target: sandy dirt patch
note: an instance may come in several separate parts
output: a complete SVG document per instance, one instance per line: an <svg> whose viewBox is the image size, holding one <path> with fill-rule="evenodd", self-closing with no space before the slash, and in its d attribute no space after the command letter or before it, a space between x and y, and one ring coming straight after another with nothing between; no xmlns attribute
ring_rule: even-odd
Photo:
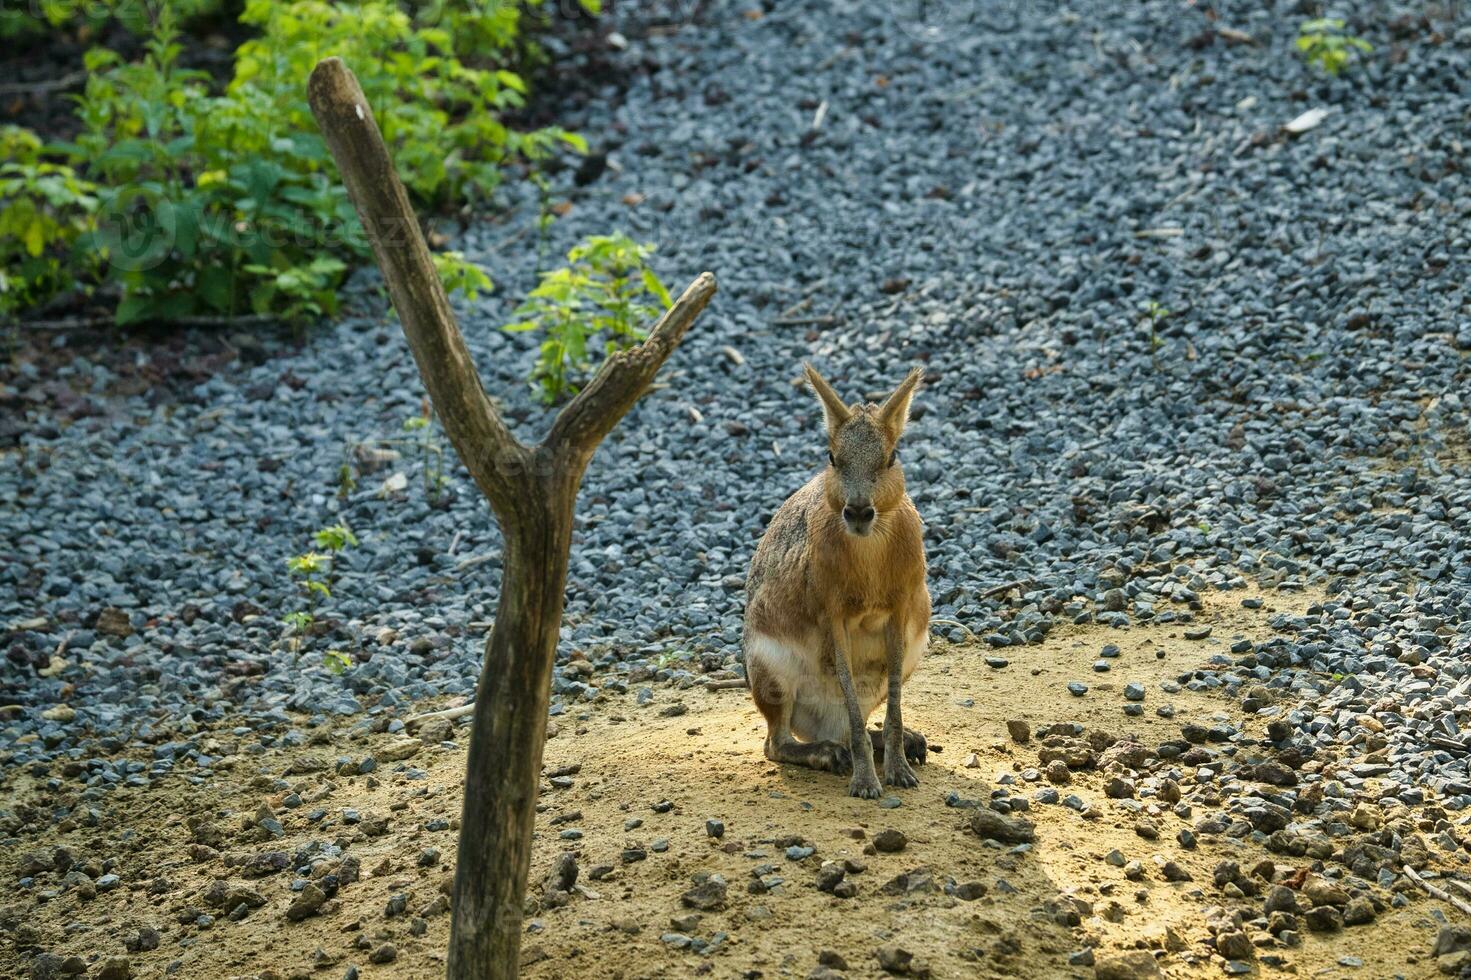
<svg viewBox="0 0 1471 980"><path fill-rule="evenodd" d="M932 742L918 789L891 792L889 805L848 798L843 777L776 766L761 757L763 724L744 690L655 687L653 700L639 705L636 689L562 715L547 749L531 891L538 901L524 941L525 975L541 978L878 976L906 964L911 975L1045 978L1094 976L1094 968L1068 958L1089 945L1103 962L1115 951L1154 949L1166 977L1221 976L1226 962L1209 943L1209 910L1233 904L1212 881L1213 868L1228 858L1247 868L1273 856L1284 872L1312 865L1220 834L1186 848L1176 834L1192 824L1155 800L1109 800L1104 772L1083 770L1055 789L1075 805L1034 803L1017 816L1035 825L1034 842L1021 850L973 834L965 801L987 801L998 788L1026 798L1050 783L1023 781L1021 771L1038 765L1037 743L1014 744L1004 723L1019 718L1033 728L1068 722L1149 745L1180 736L1181 723L1244 723L1235 705L1215 692L1165 693L1159 686L1227 651L1233 637L1267 639L1271 611L1306 607L1309 596L1273 593L1262 610L1244 610L1233 593L1209 598L1195 625L1212 625L1209 639L1187 640L1182 625L1059 628L1044 644L1004 651L1009 667L987 667L987 647L937 643L907 689L906 721ZM461 747L411 744L400 735L343 731L314 731L307 746L247 754L242 740L221 729L211 737L222 760L209 782L193 786L180 775L148 790L120 789L86 800L63 775L12 774L5 804L24 818L0 861L7 884L0 975L25 976L43 951L97 975L110 957L126 957L133 977L341 977L354 965L363 977L425 978L442 974L449 921L438 893L454 855L466 730L453 732ZM1300 945L1288 947L1253 932L1252 974L1372 978L1437 976L1430 950L1442 916L1458 922L1459 913L1417 893L1398 909L1387 905L1373 923L1323 935L1303 928ZM295 866L312 864L326 901L299 922L289 920ZM545 882L567 850L576 853L577 884L542 904ZM59 848L96 882L91 890L57 868L34 870ZM1147 687L1142 716L1125 716L1123 688L1130 681ZM1105 642L1121 648L1108 674L1090 670ZM378 761L372 774L339 774L370 754ZM1158 825L1158 840L1146 840L1134 828L1141 818ZM1166 881L1160 867L1170 860L1191 880ZM60 803L74 817L54 825L43 814ZM1081 699L1066 690L1075 679L1090 686ZM696 888L710 874L726 883Z"/></svg>

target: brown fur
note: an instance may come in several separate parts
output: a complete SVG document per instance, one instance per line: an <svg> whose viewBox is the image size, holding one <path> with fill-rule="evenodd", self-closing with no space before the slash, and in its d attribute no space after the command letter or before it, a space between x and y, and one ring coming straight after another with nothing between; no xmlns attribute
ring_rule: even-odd
<svg viewBox="0 0 1471 980"><path fill-rule="evenodd" d="M879 514L870 538L854 540L846 531L840 516L841 502L834 503L829 489L831 466L793 494L774 517L759 545L748 578L747 628L792 640L821 621L839 622L872 611L898 611L907 620L929 617L921 518L904 490L902 473L895 478L897 497L874 502Z"/></svg>
<svg viewBox="0 0 1471 980"><path fill-rule="evenodd" d="M845 404L809 366L807 375L824 408L831 464L785 501L759 544L747 579L746 644L748 678L756 705L768 722L767 756L777 760L827 769L852 767L854 795L878 795L871 748L883 750L885 780L896 785L916 784L905 758L923 761L924 739L901 728L897 693L914 668L913 648L927 636L930 611L920 517L906 493L902 469L894 454L920 374L913 371L882 406ZM798 743L791 735L793 726L832 728L834 713L846 711L849 721L843 736ZM866 714L890 699L884 735L859 736ZM844 667L850 679L844 688Z"/></svg>

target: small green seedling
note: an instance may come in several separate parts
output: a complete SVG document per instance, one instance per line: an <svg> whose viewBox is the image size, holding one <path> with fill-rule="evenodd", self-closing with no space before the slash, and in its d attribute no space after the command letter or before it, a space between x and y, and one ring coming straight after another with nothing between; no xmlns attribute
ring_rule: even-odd
<svg viewBox="0 0 1471 980"><path fill-rule="evenodd" d="M301 579L303 589L310 595L317 595L330 598L330 590L323 577L328 567L328 556L315 552L307 552L287 559L287 566L291 573Z"/></svg>
<svg viewBox="0 0 1471 980"><path fill-rule="evenodd" d="M313 535L316 546L327 553L329 560L326 578L329 585L334 582L336 564L339 553L347 547L357 547L358 541L352 531L342 523L321 528Z"/></svg>
<svg viewBox="0 0 1471 980"><path fill-rule="evenodd" d="M1158 302L1150 300L1144 304L1143 309L1150 332L1150 339L1151 357L1154 369L1159 371L1158 350L1164 345L1158 334L1159 325L1172 315L1171 311Z"/></svg>
<svg viewBox="0 0 1471 980"><path fill-rule="evenodd" d="M1372 44L1360 37L1345 33L1345 21L1337 18L1318 18L1306 21L1301 25L1296 45L1304 60L1330 76L1337 76L1360 56L1373 50Z"/></svg>
<svg viewBox="0 0 1471 980"><path fill-rule="evenodd" d="M287 615L283 620L299 634L303 634L315 622L319 601L331 598L337 558L341 550L358 545L358 540L350 529L341 523L319 529L314 535L314 542L321 551L311 551L288 558L286 562L289 573L296 578L306 600L308 608Z"/></svg>
<svg viewBox="0 0 1471 980"><path fill-rule="evenodd" d="M286 564L290 573L296 578L306 600L307 608L291 615L289 619L299 632L303 632L316 620L316 611L320 600L331 596L330 587L325 579L330 561L326 555L310 551L287 559Z"/></svg>
<svg viewBox="0 0 1471 980"><path fill-rule="evenodd" d="M327 551L335 558L336 554L349 546L357 546L358 541L352 531L341 523L325 527L315 532L314 539L317 546Z"/></svg>
<svg viewBox="0 0 1471 980"><path fill-rule="evenodd" d="M353 667L354 663L350 655L335 649L330 649L323 654L323 665L333 674L340 675Z"/></svg>
<svg viewBox="0 0 1471 980"><path fill-rule="evenodd" d="M472 301L478 298L481 289L488 292L493 289L493 283L489 276L478 266L466 259L462 253L457 251L434 252L431 257L446 293L462 292L466 299Z"/></svg>
<svg viewBox="0 0 1471 980"><path fill-rule="evenodd" d="M638 243L623 234L590 237L568 252L568 266L544 273L539 284L516 311L517 321L503 325L505 330L515 332L538 331L545 337L530 378L542 401L549 405L577 391L582 379L593 369L591 351L601 345L605 356L643 341L646 326L673 303L667 289L647 263L656 248L652 244Z"/></svg>
<svg viewBox="0 0 1471 980"><path fill-rule="evenodd" d="M437 504L448 484L448 478L444 471L445 452L437 432L433 427L431 411L426 404L423 415L409 417L403 421L402 428L410 437L410 444L419 455L423 482L426 495L432 504Z"/></svg>
<svg viewBox="0 0 1471 980"><path fill-rule="evenodd" d="M691 654L686 651L669 650L657 654L653 659L655 666L661 669L667 668L673 664L685 662L690 659Z"/></svg>
<svg viewBox="0 0 1471 980"><path fill-rule="evenodd" d="M339 465L337 480L338 485L337 495L340 500L345 500L356 490L357 484L351 464L345 460Z"/></svg>
<svg viewBox="0 0 1471 980"><path fill-rule="evenodd" d="M537 244L536 251L536 271L542 272L550 239L550 229L556 218L556 214L552 206L552 191L550 181L541 173L533 171L528 177L537 189L538 194Z"/></svg>

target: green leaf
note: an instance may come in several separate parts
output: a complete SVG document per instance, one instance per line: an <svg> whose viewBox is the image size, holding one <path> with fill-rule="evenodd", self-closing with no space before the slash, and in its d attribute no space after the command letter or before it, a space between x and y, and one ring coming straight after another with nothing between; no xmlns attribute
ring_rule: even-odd
<svg viewBox="0 0 1471 980"><path fill-rule="evenodd" d="M353 666L354 662L350 655L338 650L328 650L323 655L323 664L331 673L340 675Z"/></svg>
<svg viewBox="0 0 1471 980"><path fill-rule="evenodd" d="M525 82L520 76L512 72L504 70L498 70L494 73L494 77L504 86L518 92L525 93L527 89Z"/></svg>
<svg viewBox="0 0 1471 980"><path fill-rule="evenodd" d="M313 535L317 546L332 552L337 552L349 546L355 546L359 543L352 531L343 524L337 524L320 529Z"/></svg>
<svg viewBox="0 0 1471 980"><path fill-rule="evenodd" d="M34 257L40 256L45 247L46 233L45 224L41 217L36 216L29 224L25 231L24 242L27 252Z"/></svg>
<svg viewBox="0 0 1471 980"><path fill-rule="evenodd" d="M651 269L643 268L641 272L642 281L647 289L656 296L666 309L672 306L672 297L662 282Z"/></svg>
<svg viewBox="0 0 1471 980"><path fill-rule="evenodd" d="M163 322L170 322L188 315L193 308L192 296L185 292L175 292L154 300L147 311L149 316Z"/></svg>
<svg viewBox="0 0 1471 980"><path fill-rule="evenodd" d="M115 310L114 318L117 325L124 326L137 321L147 313L151 300L145 296L134 294L124 297Z"/></svg>
<svg viewBox="0 0 1471 980"><path fill-rule="evenodd" d="M232 276L229 268L219 265L212 265L201 269L196 281L196 289L199 296L211 308L221 313L227 313L231 310L233 297L232 288Z"/></svg>

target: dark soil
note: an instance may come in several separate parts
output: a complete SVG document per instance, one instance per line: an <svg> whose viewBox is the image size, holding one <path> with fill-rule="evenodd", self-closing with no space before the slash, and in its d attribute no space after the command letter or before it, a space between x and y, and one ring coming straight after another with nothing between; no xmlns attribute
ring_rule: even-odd
<svg viewBox="0 0 1471 980"><path fill-rule="evenodd" d="M74 99L85 86L84 55L94 47L110 48L128 61L143 57L146 38L135 35L112 21L95 30L87 25L71 25L30 36L3 39L0 49L0 77L7 81L0 85L0 124L13 124L32 129L48 140L71 140L79 131ZM190 22L181 37L180 67L208 72L218 83L227 80L232 72L233 51L251 32L238 22L239 3L225 3L218 15Z"/></svg>
<svg viewBox="0 0 1471 980"><path fill-rule="evenodd" d="M111 399L143 394L151 404L194 400L190 390L238 358L264 360L278 340L246 334L229 337L215 330L142 330L125 333L113 328L90 328L60 333L36 329L18 332L9 356L0 361L0 449L14 447L27 429L26 410L47 404L62 425L104 414ZM58 372L81 359L104 368L110 380L102 388L78 380L94 378L92 374Z"/></svg>

